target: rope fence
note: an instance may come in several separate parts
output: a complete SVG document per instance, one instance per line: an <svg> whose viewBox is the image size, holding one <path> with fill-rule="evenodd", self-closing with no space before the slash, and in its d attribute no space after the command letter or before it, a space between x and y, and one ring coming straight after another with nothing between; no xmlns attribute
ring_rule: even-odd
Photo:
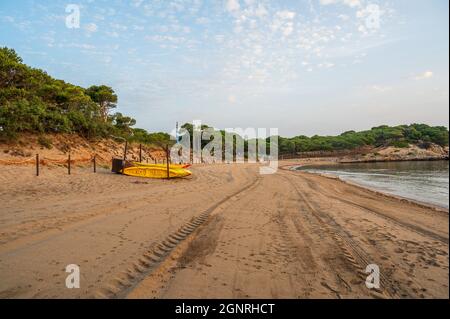
<svg viewBox="0 0 450 319"><path fill-rule="evenodd" d="M72 153L68 151L67 158L58 159L45 157L40 157L40 153L34 156L20 160L14 159L0 159L0 165L11 166L16 165L34 165L36 170L35 171L36 176L39 176L41 171L39 166L54 165L64 165L67 169L68 175L71 175L72 165L77 164L81 164L92 163L93 172L97 173L97 158L104 160L102 156L95 154L88 157L76 158L74 159L71 157ZM141 163L145 160L146 163L153 162L156 164L160 162L159 156L152 156L150 151L144 149L142 144L139 144L138 155L133 155L133 160ZM162 161L163 164L167 164L168 170L170 161L169 158L168 145L160 152L164 154ZM124 161L127 158L128 142L125 140ZM118 155L113 155L113 158Z"/></svg>
<svg viewBox="0 0 450 319"><path fill-rule="evenodd" d="M19 165L30 164L35 163L35 157L30 157L30 158L20 161L10 160L6 160L0 159L0 164L5 165Z"/></svg>
<svg viewBox="0 0 450 319"><path fill-rule="evenodd" d="M35 157L31 157L20 161L16 160L10 160L0 159L0 165L12 166L13 165L35 165L36 169L36 176L40 176L40 166L51 165L66 165L68 170L68 174L71 175L71 166L74 164L89 163L93 163L93 172L96 173L97 169L97 155L93 155L89 157L74 159L71 158L70 152L67 159L54 159L45 157L41 158L37 153Z"/></svg>
<svg viewBox="0 0 450 319"><path fill-rule="evenodd" d="M31 157L20 161L14 160L8 160L0 159L0 164L3 165L21 165L34 164L36 163L36 159L35 157ZM55 159L43 157L39 160L41 165L54 164L68 164L69 160L67 159ZM92 162L95 156L93 156L88 158L70 159L70 164L84 163Z"/></svg>
<svg viewBox="0 0 450 319"><path fill-rule="evenodd" d="M72 153L68 153L66 158L57 158L41 157L39 153L34 156L19 160L17 159L0 159L0 165L11 166L30 165L34 165L36 169L36 176L39 176L41 171L40 166L58 165L67 167L67 171L68 175L71 175L73 165L80 164L87 164L92 163L93 172L96 173L97 171L98 158L103 161L105 157L95 154L88 157L73 158L71 157ZM161 162L165 164L167 159L160 160L148 153L144 156L142 146L140 146L139 149L138 158L132 158L136 161L149 163L149 161L156 164Z"/></svg>

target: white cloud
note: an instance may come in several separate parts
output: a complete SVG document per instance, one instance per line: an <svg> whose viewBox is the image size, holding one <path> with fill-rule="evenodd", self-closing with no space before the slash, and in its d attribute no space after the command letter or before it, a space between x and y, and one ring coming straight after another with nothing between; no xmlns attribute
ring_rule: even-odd
<svg viewBox="0 0 450 319"><path fill-rule="evenodd" d="M215 38L216 42L219 43L223 43L225 38L225 36L223 35L216 35Z"/></svg>
<svg viewBox="0 0 450 319"><path fill-rule="evenodd" d="M283 35L286 37L290 35L291 35L294 30L293 23L288 23L283 29Z"/></svg>
<svg viewBox="0 0 450 319"><path fill-rule="evenodd" d="M104 33L110 37L115 38L117 38L121 35L118 32L114 31L107 31Z"/></svg>
<svg viewBox="0 0 450 319"><path fill-rule="evenodd" d="M115 23L110 23L111 28L122 31L125 31L129 28L126 26L121 24Z"/></svg>
<svg viewBox="0 0 450 319"><path fill-rule="evenodd" d="M140 6L143 2L143 0L132 0L132 5L135 7L140 7Z"/></svg>
<svg viewBox="0 0 450 319"><path fill-rule="evenodd" d="M233 104L236 103L237 100L236 97L237 96L231 95L228 97L228 101Z"/></svg>
<svg viewBox="0 0 450 319"><path fill-rule="evenodd" d="M231 12L235 12L240 10L240 5L239 0L227 0L226 3L226 7L227 11Z"/></svg>
<svg viewBox="0 0 450 319"><path fill-rule="evenodd" d="M77 48L85 50L94 50L97 48L94 45L86 44L72 43L68 43L70 44L61 44L57 45L60 47L64 47Z"/></svg>
<svg viewBox="0 0 450 319"><path fill-rule="evenodd" d="M196 19L196 23L202 25L204 25L210 23L210 19L209 19L205 17L200 17Z"/></svg>
<svg viewBox="0 0 450 319"><path fill-rule="evenodd" d="M318 64L319 69L320 68L324 68L329 69L334 67L336 65L333 63L329 62L326 62Z"/></svg>
<svg viewBox="0 0 450 319"><path fill-rule="evenodd" d="M182 37L169 36L161 35L155 35L153 36L147 36L146 39L151 41L158 42L165 42L175 44L180 44L186 42L186 38Z"/></svg>
<svg viewBox="0 0 450 319"><path fill-rule="evenodd" d="M52 47L54 46L56 41L55 38L55 33L53 32L48 32L48 33L42 36L41 39L46 43L48 47Z"/></svg>
<svg viewBox="0 0 450 319"><path fill-rule="evenodd" d="M343 4L353 8L354 7L360 7L361 5L361 1L359 0L320 0L320 4L324 5L339 4Z"/></svg>
<svg viewBox="0 0 450 319"><path fill-rule="evenodd" d="M283 35L285 38L291 35L294 31L294 23L293 21L296 15L296 13L292 11L288 11L286 10L284 11L280 11L276 12L274 19L272 22L271 27L272 31L275 32L280 31Z"/></svg>
<svg viewBox="0 0 450 319"><path fill-rule="evenodd" d="M423 80L432 78L434 74L432 71L426 71L426 72L414 76L413 79L418 80Z"/></svg>
<svg viewBox="0 0 450 319"><path fill-rule="evenodd" d="M214 74L214 80L206 81L194 79L184 87L203 98L216 96L220 103L231 105L244 104L252 97L261 97L267 94L265 87L270 87L276 90L294 90L299 79L311 77L311 72L327 73L332 77L346 67L350 67L353 60L364 61L357 55L369 50L374 37L363 37L363 30L358 33L358 26L364 25L363 16L356 17L357 12L363 9L365 1L335 0L311 0L313 2L332 5L336 4L331 15L314 10L309 15L293 2L287 2L282 4L269 0L223 0L214 5L214 10L205 10L204 0L178 0L160 1L144 1L140 6L144 15L158 18L156 23L146 23L153 20L146 17L132 19L128 23L121 21L130 30L135 30L134 25L145 26L147 41L151 42L152 47L164 49L159 54L171 56L178 49L183 50L183 61L197 67L199 71ZM210 45L215 62L211 62L198 54L203 43ZM364 86L366 94L387 91L383 86ZM112 31L122 33L123 28L119 25L111 27ZM140 64L149 65L153 64L139 59ZM162 73L160 81L164 82L167 75ZM193 89L192 86L200 86L199 90ZM175 68L174 72L184 72ZM160 68L158 61L156 69Z"/></svg>
<svg viewBox="0 0 450 319"><path fill-rule="evenodd" d="M392 91L393 88L389 86L377 85L373 85L368 87L369 90L378 93L385 93L391 91Z"/></svg>
<svg viewBox="0 0 450 319"><path fill-rule="evenodd" d="M361 4L360 0L344 0L344 4L345 4L351 7L360 7L361 5Z"/></svg>
<svg viewBox="0 0 450 319"><path fill-rule="evenodd" d="M16 20L12 17L10 16L5 16L1 18L3 20L1 21L12 23Z"/></svg>
<svg viewBox="0 0 450 319"><path fill-rule="evenodd" d="M85 30L89 32L89 33L93 33L97 32L98 28L98 26L94 23L90 23L85 26Z"/></svg>
<svg viewBox="0 0 450 319"><path fill-rule="evenodd" d="M259 17L260 18L261 18L268 15L268 11L264 5L260 4L259 4L258 8L256 8L255 12L255 16Z"/></svg>
<svg viewBox="0 0 450 319"><path fill-rule="evenodd" d="M139 31L143 31L145 28L142 26L136 25L134 25L132 26L133 30Z"/></svg>
<svg viewBox="0 0 450 319"><path fill-rule="evenodd" d="M282 19L287 20L291 20L295 18L296 14L296 13L292 11L284 10L285 11L280 11L276 13L277 16Z"/></svg>

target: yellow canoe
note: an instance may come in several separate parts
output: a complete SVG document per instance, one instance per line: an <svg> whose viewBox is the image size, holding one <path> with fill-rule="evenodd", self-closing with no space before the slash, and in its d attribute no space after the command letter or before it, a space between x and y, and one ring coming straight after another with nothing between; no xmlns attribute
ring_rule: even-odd
<svg viewBox="0 0 450 319"><path fill-rule="evenodd" d="M141 166L139 167L131 167L123 169L123 174L129 176L149 178L162 179L167 178L167 167L145 167ZM177 168L169 168L169 174L170 178L178 178L190 176L192 174L189 170L185 169Z"/></svg>
<svg viewBox="0 0 450 319"><path fill-rule="evenodd" d="M145 163L133 162L133 166L134 165L137 167L162 167L166 169L167 169L167 164L159 164ZM190 167L192 165L190 164L169 164L169 168L178 169L185 169Z"/></svg>

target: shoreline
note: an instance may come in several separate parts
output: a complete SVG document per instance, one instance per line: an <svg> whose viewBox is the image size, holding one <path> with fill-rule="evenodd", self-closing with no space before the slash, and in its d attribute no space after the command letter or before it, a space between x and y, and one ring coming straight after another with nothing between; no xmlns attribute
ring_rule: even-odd
<svg viewBox="0 0 450 319"><path fill-rule="evenodd" d="M392 193L375 188L377 187L372 187L355 182L343 179L337 175L331 173L319 172L315 173L304 170L296 170L309 174L311 174L335 180L357 187L370 191L378 195L396 199L417 205L418 206L435 210L440 212L449 213L449 208L435 204L422 201L416 199L410 198ZM322 166L334 165L338 166L339 165L365 163L372 163L370 162L348 162L344 163L334 162L325 162L320 163L312 164L311 163L303 164L282 166L281 168L288 167L288 170L296 171L295 167L296 168L308 167L315 166L319 167ZM414 160L406 160L409 161L416 161ZM425 159L420 161L426 161ZM432 160L435 161L440 161L438 160ZM392 162L390 161L384 161L387 162Z"/></svg>
<svg viewBox="0 0 450 319"><path fill-rule="evenodd" d="M449 213L449 209L445 207L421 201L406 197L387 192L371 187L354 182L346 180L341 179L339 176L331 174L314 173L310 172L304 171L304 173L317 175L322 177L340 181L340 182L345 183L352 186L361 188L369 191L381 196L392 198L412 204L416 205L422 208L432 209L438 212Z"/></svg>
<svg viewBox="0 0 450 319"><path fill-rule="evenodd" d="M297 158L293 159L279 160L280 162L301 161L305 161L318 160L321 162L331 164L347 164L370 163L378 163L401 162L419 162L428 161L432 162L437 161L449 161L449 157L448 156L440 158L441 157L419 158L415 158L393 159L384 159L364 160L352 159L347 161L343 161L343 158L337 157L325 157ZM322 165L328 165L326 164L319 164ZM309 163L308 161L304 163Z"/></svg>
<svg viewBox="0 0 450 319"><path fill-rule="evenodd" d="M448 157L438 158L439 157L421 158L401 159L385 159L375 160L358 160L340 161L339 164L346 164L367 163L379 163L400 162L412 162L433 161L449 161L449 157L447 156Z"/></svg>

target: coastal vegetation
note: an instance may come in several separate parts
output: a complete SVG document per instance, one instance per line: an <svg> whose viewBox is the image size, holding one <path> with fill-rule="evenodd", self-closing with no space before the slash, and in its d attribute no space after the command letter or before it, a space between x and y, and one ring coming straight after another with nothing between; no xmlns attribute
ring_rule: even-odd
<svg viewBox="0 0 450 319"><path fill-rule="evenodd" d="M0 47L0 139L14 139L19 133L48 134L66 133L79 135L88 139L118 137L134 142L157 145L173 144L168 133L152 133L140 128L135 128L136 120L119 112L113 113L118 103L118 97L112 88L105 85L96 85L84 88L51 77L45 71L27 66L14 50ZM375 127L369 130L360 132L348 131L336 136L298 136L290 138L278 137L279 154L294 154L300 152L350 150L367 147L393 146L399 148L408 147L411 143L425 149L434 144L444 147L449 143L448 128L439 126L434 127L424 124L413 124L390 127L386 125ZM192 136L193 130L192 123L182 125ZM244 137L234 135L233 144ZM220 131L224 142L228 132ZM257 142L269 144L269 138ZM247 151L248 140L243 141ZM202 146L206 145L209 141L202 141ZM211 126L203 125L202 130Z"/></svg>
<svg viewBox="0 0 450 319"><path fill-rule="evenodd" d="M299 136L290 138L278 137L278 146L279 154L295 154L303 152L326 152L356 150L363 148L393 147L398 149L408 148L411 144L423 149L428 149L434 145L445 147L449 146L449 133L447 127L437 126L431 126L424 124L412 124L410 125L388 126L386 125L375 127L369 130L357 132L353 131L345 132L337 136ZM255 142L259 145L265 142L268 153L270 146L270 138L265 139L251 140L235 134L221 130L223 150L225 151L225 146L228 141L233 141L234 147L238 141L244 144L245 154L246 156L249 142ZM192 124L186 123L181 127L188 131L192 141L193 135L193 128ZM201 130L212 129L210 125L202 125ZM201 144L203 148L210 140L202 140ZM234 136L231 139L230 134Z"/></svg>
<svg viewBox="0 0 450 319"><path fill-rule="evenodd" d="M323 151L351 150L363 147L384 147L391 146L399 148L405 148L412 144L423 148L427 148L434 144L444 147L449 145L449 133L448 128L440 126L431 126L424 124L413 124L409 125L389 126L386 125L375 127L369 130L357 132L353 131L345 132L337 136L320 136L316 135L311 137L303 136L299 136L291 138L279 138L279 149L280 153L295 153L300 152Z"/></svg>

